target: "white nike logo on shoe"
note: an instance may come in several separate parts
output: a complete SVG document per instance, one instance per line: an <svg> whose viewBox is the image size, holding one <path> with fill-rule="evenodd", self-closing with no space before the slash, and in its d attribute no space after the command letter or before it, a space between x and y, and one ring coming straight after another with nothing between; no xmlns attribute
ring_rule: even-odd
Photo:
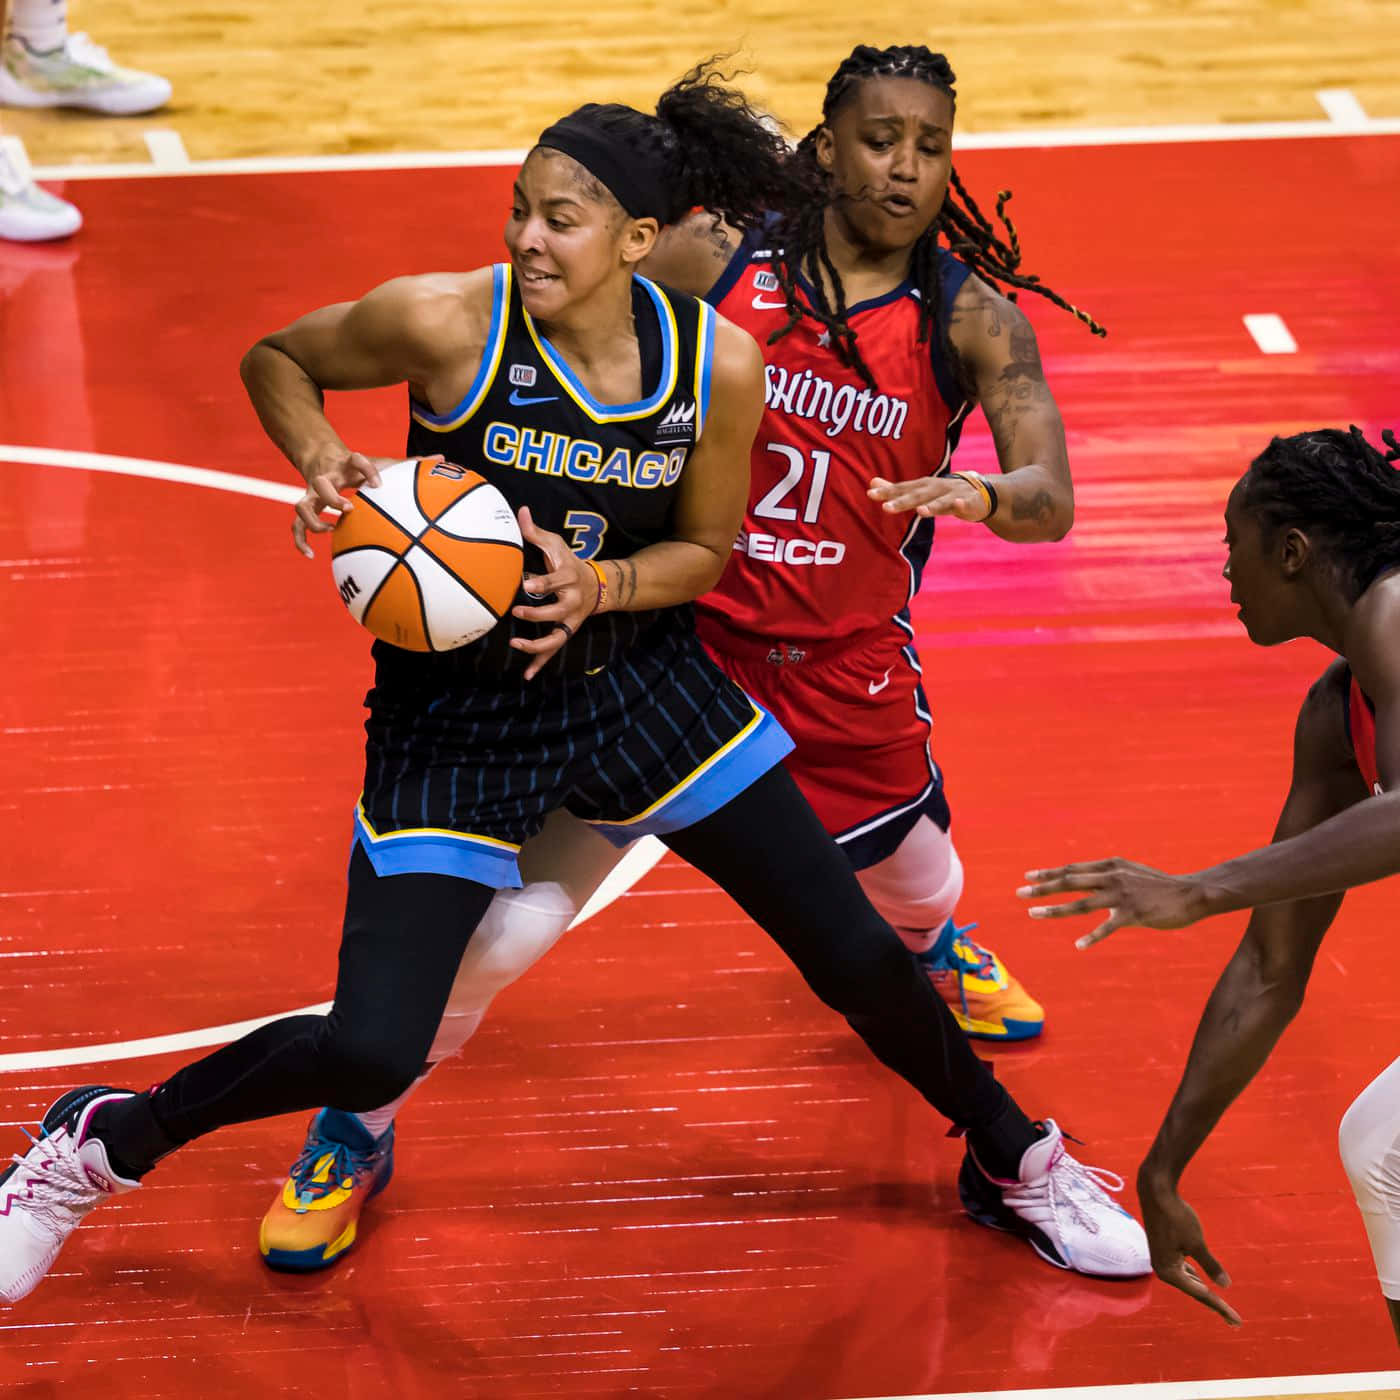
<svg viewBox="0 0 1400 1400"><path fill-rule="evenodd" d="M868 692L872 697L887 687L890 681L890 674L893 667L888 668L880 682L870 682L868 686Z"/></svg>

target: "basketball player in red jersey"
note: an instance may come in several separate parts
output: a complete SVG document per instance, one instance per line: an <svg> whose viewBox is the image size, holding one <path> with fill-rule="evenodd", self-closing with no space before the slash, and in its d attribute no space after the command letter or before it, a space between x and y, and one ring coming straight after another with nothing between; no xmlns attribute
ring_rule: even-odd
<svg viewBox="0 0 1400 1400"><path fill-rule="evenodd" d="M1029 872L1026 899L1075 891L1080 897L1067 904L1033 907L1032 916L1047 918L1107 910L1109 917L1078 941L1083 948L1128 925L1175 930L1214 914L1253 908L1245 934L1207 1003L1180 1086L1138 1176L1138 1185L1156 1275L1238 1325L1240 1316L1200 1276L1226 1287L1230 1279L1207 1247L1197 1215L1179 1194L1178 1179L1228 1107L1261 1068L1303 1000L1316 952L1350 888L1400 871L1400 475L1392 464L1400 455L1394 432L1384 432L1384 456L1354 427L1275 438L1233 488L1225 513L1229 593L1251 640L1265 647L1308 636L1339 654L1309 690L1296 724L1291 788L1269 846L1182 877L1118 859ZM1341 1120L1340 1154L1365 1222L1390 1318L1400 1341L1400 1060L1394 1061L1361 1093Z"/></svg>
<svg viewBox="0 0 1400 1400"><path fill-rule="evenodd" d="M945 59L922 48L857 48L832 75L819 127L802 142L793 163L795 205L750 239L706 213L667 226L643 269L660 282L704 297L756 336L767 357L767 405L754 449L747 519L720 586L699 603L701 636L722 668L781 718L797 742L787 767L851 862L867 895L924 965L965 1031L1016 1040L1039 1033L1043 1014L995 958L953 927L952 914L963 883L940 775L929 753L930 720L907 613L939 514L980 522L1011 540L1057 540L1071 527L1073 502L1063 431L1027 319L989 281L1046 289L1016 273L1016 256L964 195L950 196L954 77ZM524 889L500 893L469 946L428 1060L429 1067L462 1048L495 996L547 950L620 857L582 824L557 813L521 855ZM361 1208L392 1171L393 1122L407 1094L371 1113L321 1115L260 1229L260 1250L274 1268L326 1268L352 1245ZM984 405L1003 471L994 484L945 473L963 423L975 401Z"/></svg>

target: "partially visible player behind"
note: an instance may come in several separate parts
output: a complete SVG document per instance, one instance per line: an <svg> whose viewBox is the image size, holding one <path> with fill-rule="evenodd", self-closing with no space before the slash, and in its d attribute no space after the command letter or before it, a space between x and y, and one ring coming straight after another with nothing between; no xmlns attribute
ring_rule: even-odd
<svg viewBox="0 0 1400 1400"><path fill-rule="evenodd" d="M643 270L665 284L705 298L756 337L767 359L768 402L754 447L746 523L719 586L696 603L701 636L718 665L781 720L797 744L785 765L847 856L867 896L913 951L967 1034L1008 1042L1039 1035L1044 1012L997 959L953 923L963 883L940 772L929 750L931 719L908 612L941 514L982 523L1005 539L1058 540L1072 525L1073 498L1063 430L1027 317L991 283L1055 294L1019 273L1013 233L1000 240L951 172L954 76L945 58L923 47L857 48L839 66L828 85L821 124L802 141L794 163L801 199L769 229L749 237L701 212L663 231ZM559 813L521 856L526 888L499 896L467 952L428 1064L455 1054L479 1025L493 997L547 951L620 856L604 840ZM366 1114L320 1113L259 1231L262 1256L279 1268L326 1268L354 1243L358 1215L392 1172L393 1122L406 1096ZM978 402L990 423L1002 473L991 482L945 475L964 422ZM420 422L409 452L439 450Z"/></svg>
<svg viewBox="0 0 1400 1400"><path fill-rule="evenodd" d="M1197 1215L1178 1193L1180 1176L1228 1107L1263 1065L1302 1002L1316 953L1348 889L1400 871L1400 475L1392 464L1400 455L1393 432L1383 433L1384 455L1354 427L1275 438L1233 488L1225 514L1229 595L1251 640L1265 647L1308 636L1339 654L1306 695L1296 723L1291 786L1270 846L1181 877L1116 858L1030 872L1025 899L1075 891L1073 902L1031 908L1032 916L1050 918L1107 910L1110 916L1078 942L1086 947L1124 926L1177 929L1211 915L1253 908L1243 939L1208 1000L1183 1077L1137 1181L1156 1274L1237 1326L1240 1317L1200 1276L1226 1288L1230 1279L1207 1247ZM1400 1340L1400 1060L1395 1060L1354 1101L1339 1126L1340 1152L1367 1229L1383 1294Z"/></svg>
<svg viewBox="0 0 1400 1400"><path fill-rule="evenodd" d="M171 97L171 85L164 77L120 67L83 33L70 33L67 22L67 0L7 0L0 0L0 106L28 108L72 106L108 115L134 115L162 107ZM77 207L35 184L18 138L0 136L0 240L30 242L66 237L81 227L82 217Z"/></svg>

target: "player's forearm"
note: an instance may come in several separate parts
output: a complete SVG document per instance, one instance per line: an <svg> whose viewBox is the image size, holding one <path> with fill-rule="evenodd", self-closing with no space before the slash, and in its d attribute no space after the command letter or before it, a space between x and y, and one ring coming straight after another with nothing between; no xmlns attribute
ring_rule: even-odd
<svg viewBox="0 0 1400 1400"><path fill-rule="evenodd" d="M1302 1002L1316 941L1334 915L1340 899L1331 897L1288 911L1288 917L1302 921L1316 936L1288 939L1282 952L1278 940L1268 940L1254 922L1221 976L1207 1003L1180 1084L1139 1174L1145 1184L1175 1187L1184 1169L1229 1106L1259 1071ZM1265 921L1269 915L1261 913L1254 920Z"/></svg>
<svg viewBox="0 0 1400 1400"><path fill-rule="evenodd" d="M728 560L728 554L690 541L668 540L648 546L628 557L598 561L607 581L606 597L600 600L601 611L643 611L688 603L715 586Z"/></svg>
<svg viewBox="0 0 1400 1400"><path fill-rule="evenodd" d="M327 448L346 449L325 415L323 391L289 355L264 341L253 346L243 358L239 369L247 392L266 434L305 478Z"/></svg>
<svg viewBox="0 0 1400 1400"><path fill-rule="evenodd" d="M985 522L986 526L1000 537L1014 542L1038 542L1060 540L1069 532L1074 520L1073 489L1065 469L1054 469L1034 463L985 478L997 495L997 509Z"/></svg>
<svg viewBox="0 0 1400 1400"><path fill-rule="evenodd" d="M1301 834L1193 874L1190 879L1199 887L1202 905L1201 917L1340 891L1400 872L1400 790L1359 802Z"/></svg>

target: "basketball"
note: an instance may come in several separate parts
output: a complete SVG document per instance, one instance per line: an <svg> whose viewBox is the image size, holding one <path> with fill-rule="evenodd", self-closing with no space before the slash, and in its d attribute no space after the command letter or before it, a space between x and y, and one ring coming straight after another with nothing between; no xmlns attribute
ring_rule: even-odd
<svg viewBox="0 0 1400 1400"><path fill-rule="evenodd" d="M405 649L422 652L453 650L479 639L498 622L515 598L522 577L523 545L515 514L501 493L477 472L434 458L404 460L381 470L381 486L360 489L355 509L342 515L332 534L332 562L335 584L351 616L381 640Z"/></svg>

